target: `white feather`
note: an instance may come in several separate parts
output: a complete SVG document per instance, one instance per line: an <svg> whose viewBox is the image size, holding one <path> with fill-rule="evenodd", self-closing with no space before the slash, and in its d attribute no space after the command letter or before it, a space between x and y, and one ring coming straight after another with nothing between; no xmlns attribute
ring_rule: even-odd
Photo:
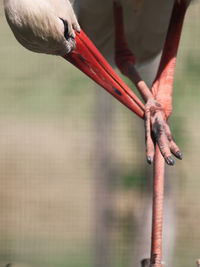
<svg viewBox="0 0 200 267"><path fill-rule="evenodd" d="M7 20L17 40L25 47L30 50L37 52L50 54L63 55L70 51L71 47L70 39L67 41L64 35L64 25L60 17L67 22L69 35L74 36L73 28L79 28L77 21L70 3L68 0L23 0L4 0L4 7Z"/></svg>
<svg viewBox="0 0 200 267"><path fill-rule="evenodd" d="M174 2L174 0L116 0L121 3L123 8L125 31L127 40L130 47L135 56L138 63L148 62L157 56L162 50L168 28ZM91 0L75 0L75 6L77 15L81 26L113 66L114 64L114 38L115 40L114 31L113 6L113 0L103 0L99 1ZM182 2L186 0L178 0ZM191 0L187 0L188 4Z"/></svg>
<svg viewBox="0 0 200 267"><path fill-rule="evenodd" d="M67 22L69 35L74 35L73 27L79 30L79 26L69 0L4 0L5 13L9 24L16 38L22 45L31 50L37 52L61 55L68 53L71 49L73 45L72 39L67 40L64 36L64 26L60 18L64 19ZM138 63L144 62L152 59L162 50L174 2L174 0L115 0L120 2L123 8L125 29L127 40L135 56ZM114 37L113 0L74 0L74 4L76 8L77 15L82 27L96 45L110 62L114 64ZM175 0L178 1L185 1L190 2L190 0Z"/></svg>

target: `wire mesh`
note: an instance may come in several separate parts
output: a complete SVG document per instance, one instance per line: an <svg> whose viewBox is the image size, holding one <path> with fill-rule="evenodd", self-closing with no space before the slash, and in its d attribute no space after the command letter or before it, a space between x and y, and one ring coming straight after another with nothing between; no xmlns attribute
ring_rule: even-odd
<svg viewBox="0 0 200 267"><path fill-rule="evenodd" d="M0 96L0 232L0 267L12 262L14 267L30 266L67 267L122 267L139 266L140 260L150 256L152 169L145 163L145 152L143 123L119 103L77 70L59 58L51 56L33 54L19 46L7 26L1 4L0 11L0 52L1 60L0 75L1 79ZM195 2L190 8L186 17L177 63L173 104L174 111L170 122L176 141L182 149L184 157L182 162L177 161L175 168L167 167L167 173L165 189L164 245L163 252L166 266L186 267L195 265L196 259L200 258L200 229L199 158L200 148L199 144L200 132L199 127L200 93L199 89L200 51L199 17L200 11L200 2Z"/></svg>

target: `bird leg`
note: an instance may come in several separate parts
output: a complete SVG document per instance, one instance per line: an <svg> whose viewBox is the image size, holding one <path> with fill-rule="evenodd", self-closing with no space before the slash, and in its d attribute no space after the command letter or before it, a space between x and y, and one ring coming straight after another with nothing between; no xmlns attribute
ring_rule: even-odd
<svg viewBox="0 0 200 267"><path fill-rule="evenodd" d="M136 63L135 57L133 53L130 49L126 40L124 29L123 15L123 11L122 7L119 3L115 2L114 3L114 13L115 35L115 61L117 66L122 73L123 74L129 78L135 85L136 86L145 102L149 99L154 97L153 96L151 92L145 83L141 78L135 67L135 63Z"/></svg>
<svg viewBox="0 0 200 267"><path fill-rule="evenodd" d="M186 8L186 3L183 1L175 1L174 7L166 39L162 57L156 78L153 84L152 91L149 90L149 89L138 73L135 67L135 58L127 43L124 30L123 15L123 10L120 4L115 2L114 7L115 35L115 58L116 64L122 73L128 77L133 82L140 93L146 104L145 107L145 127L146 153L147 160L150 165L153 160L155 148L155 143L158 143L160 150L168 165L174 165L174 160L171 154L172 152L177 158L182 159L182 155L178 147L173 140L169 125L167 121L172 109L171 107L174 72L176 55L178 48L179 41Z"/></svg>
<svg viewBox="0 0 200 267"><path fill-rule="evenodd" d="M187 9L187 5L185 0L181 1L175 1L169 26L161 59L157 74L151 90L154 96L157 100L161 104L165 111L167 119L169 117L172 111L172 95L173 89L174 73L176 62L176 58L183 25L185 14Z"/></svg>
<svg viewBox="0 0 200 267"><path fill-rule="evenodd" d="M160 140L165 147L161 151L162 155L166 158L172 159L171 152L178 158L182 160L182 155L178 147L175 143L172 137L169 126L167 121L172 111L172 96L173 88L174 74L176 62L176 58L184 20L185 14L187 9L187 5L185 1L175 1L171 17L169 26L161 59L157 74L151 90L154 97L162 107L165 113L164 120L165 120L164 129L165 134L163 134L158 142L159 146L162 144L159 144ZM158 118L157 123L158 127L162 127L164 123L161 123ZM146 139L150 139L149 135ZM166 140L162 142L161 139Z"/></svg>

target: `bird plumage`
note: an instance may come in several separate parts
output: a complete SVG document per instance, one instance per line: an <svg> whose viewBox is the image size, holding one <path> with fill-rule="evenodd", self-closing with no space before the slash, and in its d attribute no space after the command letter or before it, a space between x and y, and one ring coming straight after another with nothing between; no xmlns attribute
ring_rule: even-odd
<svg viewBox="0 0 200 267"><path fill-rule="evenodd" d="M173 1L169 0L162 1L158 0L144 1L142 7L142 11L138 12L133 8L132 8L130 3L125 0L120 2L123 8L125 29L126 36L128 43L136 58L136 61L140 63L151 59L160 52L163 46L173 6ZM92 40L96 43L95 44L109 61L114 64L114 31L113 8L113 0L101 0L98 4L92 0L87 0L83 1L75 0L75 9L81 26Z"/></svg>
<svg viewBox="0 0 200 267"><path fill-rule="evenodd" d="M127 41L136 58L136 63L142 63L151 60L162 50L164 43L174 3L174 1L170 0L161 1L159 0L117 0L123 7L125 30ZM103 0L99 1L89 0L75 0L74 3L75 9L80 25L112 65L114 65L114 40L115 36L114 33L113 4L114 0ZM191 0L187 0L188 4ZM179 1L186 1L184 0L176 0Z"/></svg>
<svg viewBox="0 0 200 267"><path fill-rule="evenodd" d="M79 25L70 3L68 0L36 0L32 1L28 0L4 0L4 7L7 20L17 40L26 48L35 52L43 53L60 55L64 55L71 51L71 50L74 45L74 33L73 28L79 30ZM63 21L67 21L69 38L67 41L64 35L65 27Z"/></svg>
<svg viewBox="0 0 200 267"><path fill-rule="evenodd" d="M17 40L25 47L35 52L60 55L65 55L73 49L75 44L74 39L74 33L73 28L79 31L79 25L69 0L4 0L4 5L6 17L11 28ZM159 0L118 0L123 7L126 37L129 45L135 56L138 64L152 59L162 50L173 6L174 1L170 0L161 1ZM74 0L74 5L80 24L84 30L109 61L114 65L114 31L113 8L113 0L103 0L99 1L91 0ZM69 38L66 39L65 33L65 25L67 25ZM187 1L185 0L175 0L178 1Z"/></svg>

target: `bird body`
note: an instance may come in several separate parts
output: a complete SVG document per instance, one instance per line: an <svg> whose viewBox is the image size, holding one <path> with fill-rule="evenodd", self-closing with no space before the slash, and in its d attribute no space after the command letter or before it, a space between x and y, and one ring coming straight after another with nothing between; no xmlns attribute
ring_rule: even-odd
<svg viewBox="0 0 200 267"><path fill-rule="evenodd" d="M73 28L79 31L79 26L69 0L4 0L5 13L9 24L17 40L28 49L35 52L59 55L64 55L70 52L74 48L74 44L73 40L74 36ZM142 63L152 59L162 50L165 39L174 2L171 0L160 1L160 0L121 0L119 1L123 8L124 16L124 21L126 37L129 45L135 56L137 63ZM103 0L99 1L93 0L74 0L74 5L78 20L84 30L91 39L109 61L114 65L114 31L113 8L114 0ZM67 22L68 28L68 33L70 37L67 41L64 35L64 28L63 21Z"/></svg>
<svg viewBox="0 0 200 267"><path fill-rule="evenodd" d="M121 0L121 4L123 8L124 18L124 27L127 40L130 48L133 52L137 63L141 63L152 59L162 50L166 35L173 6L173 1L171 0L160 1L160 0L143 1L143 3L139 10L135 8L134 1L131 6L131 2ZM115 35L114 31L113 6L113 0L104 0L100 1L88 0L81 1L75 0L74 4L80 25L95 44L109 61L110 63L114 64L114 41Z"/></svg>

